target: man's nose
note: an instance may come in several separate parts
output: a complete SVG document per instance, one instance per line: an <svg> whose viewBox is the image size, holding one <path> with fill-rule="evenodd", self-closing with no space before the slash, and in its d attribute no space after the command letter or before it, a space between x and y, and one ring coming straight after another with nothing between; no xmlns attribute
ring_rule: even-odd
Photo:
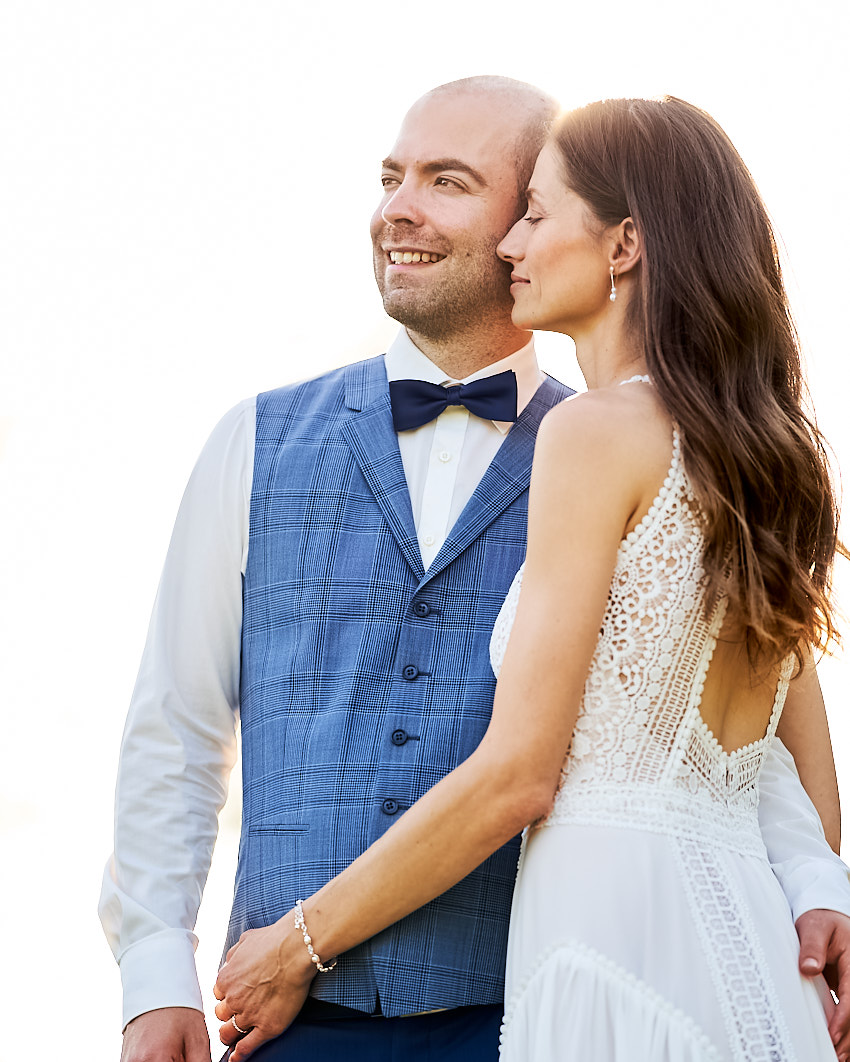
<svg viewBox="0 0 850 1062"><path fill-rule="evenodd" d="M413 187L407 182L402 182L381 209L381 214L387 224L396 224L406 221L416 225L422 225L424 218L423 207L421 197Z"/></svg>

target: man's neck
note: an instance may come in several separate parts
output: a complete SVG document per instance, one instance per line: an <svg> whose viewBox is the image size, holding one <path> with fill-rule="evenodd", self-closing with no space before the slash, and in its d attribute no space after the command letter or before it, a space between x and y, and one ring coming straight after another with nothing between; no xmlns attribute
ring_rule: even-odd
<svg viewBox="0 0 850 1062"><path fill-rule="evenodd" d="M484 329L479 326L469 332L438 339L407 329L408 336L415 345L451 379L462 380L486 367L507 357L528 344L532 336L531 332L520 330L510 325L504 327Z"/></svg>

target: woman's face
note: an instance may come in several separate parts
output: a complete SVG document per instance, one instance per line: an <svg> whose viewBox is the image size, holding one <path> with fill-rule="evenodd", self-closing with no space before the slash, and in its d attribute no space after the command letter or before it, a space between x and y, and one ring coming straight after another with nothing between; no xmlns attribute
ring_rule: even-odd
<svg viewBox="0 0 850 1062"><path fill-rule="evenodd" d="M511 292L514 298L513 323L520 328L562 332L576 338L576 333L584 333L610 309L610 279L607 243L600 226L583 200L565 185L556 148L546 145L538 158L528 191L528 210L496 248L499 256L513 265Z"/></svg>

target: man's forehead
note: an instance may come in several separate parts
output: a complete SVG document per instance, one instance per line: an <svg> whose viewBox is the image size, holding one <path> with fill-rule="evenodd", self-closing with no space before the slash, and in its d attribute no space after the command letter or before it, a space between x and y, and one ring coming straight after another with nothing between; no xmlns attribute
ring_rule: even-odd
<svg viewBox="0 0 850 1062"><path fill-rule="evenodd" d="M459 94L455 96L425 97L415 103L403 120L400 131L388 157L397 167L430 167L443 161L456 162L480 174L493 167L514 166L514 146L523 129L522 117L512 107L507 111L498 106L498 101L481 94Z"/></svg>

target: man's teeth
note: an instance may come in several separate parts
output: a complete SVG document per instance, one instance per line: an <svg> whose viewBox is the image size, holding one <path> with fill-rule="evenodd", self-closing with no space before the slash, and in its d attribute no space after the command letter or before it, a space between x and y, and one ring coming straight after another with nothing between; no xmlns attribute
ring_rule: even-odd
<svg viewBox="0 0 850 1062"><path fill-rule="evenodd" d="M389 254L390 261L394 264L406 264L422 262L425 263L436 262L441 260L446 256L431 252L390 251Z"/></svg>

